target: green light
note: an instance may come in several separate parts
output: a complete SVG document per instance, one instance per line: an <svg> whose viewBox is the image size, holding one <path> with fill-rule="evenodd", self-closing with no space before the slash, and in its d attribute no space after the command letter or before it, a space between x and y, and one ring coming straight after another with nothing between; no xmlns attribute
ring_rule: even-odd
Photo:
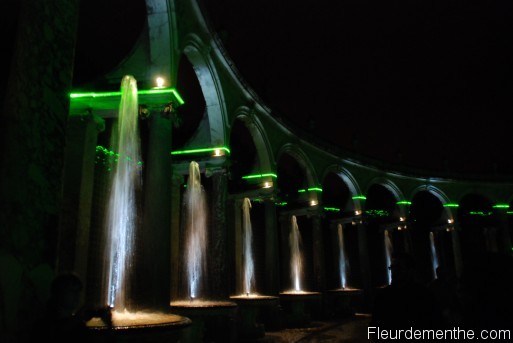
<svg viewBox="0 0 513 343"><path fill-rule="evenodd" d="M98 145L97 147L96 145L96 159L95 163L98 164L102 164L107 166L107 170L111 171L111 167L110 167L113 162L118 162L121 156L120 154L106 148L102 146ZM132 157L126 156L123 158L128 161L132 161ZM137 165L142 166L143 162L138 160Z"/></svg>
<svg viewBox="0 0 513 343"><path fill-rule="evenodd" d="M442 206L444 207L450 207L455 208L459 207L459 204L455 203L447 203Z"/></svg>
<svg viewBox="0 0 513 343"><path fill-rule="evenodd" d="M486 216L490 216L494 213L490 212L476 211L470 211L469 214L471 215Z"/></svg>
<svg viewBox="0 0 513 343"><path fill-rule="evenodd" d="M413 204L409 201L405 200L401 200L401 201L396 202L396 204L401 205L409 205Z"/></svg>
<svg viewBox="0 0 513 343"><path fill-rule="evenodd" d="M184 101L177 91L173 88L156 88L154 89L146 90L142 90L138 91L138 95L145 95L166 94L173 94L179 105L183 105ZM77 93L70 93L70 99L85 98L89 97L92 98L118 97L122 96L121 95L121 91L116 91L112 92L99 92Z"/></svg>
<svg viewBox="0 0 513 343"><path fill-rule="evenodd" d="M339 208L331 207L324 207L325 212L326 211L339 212L340 210Z"/></svg>
<svg viewBox="0 0 513 343"><path fill-rule="evenodd" d="M492 207L494 208L504 208L508 209L510 206L511 205L505 204L497 204Z"/></svg>
<svg viewBox="0 0 513 343"><path fill-rule="evenodd" d="M278 206L283 206L287 205L287 202L283 201L284 202L276 202L275 205Z"/></svg>
<svg viewBox="0 0 513 343"><path fill-rule="evenodd" d="M313 191L322 192L322 188L316 187L309 187L311 188L303 189L298 190L299 193L303 193L309 191Z"/></svg>
<svg viewBox="0 0 513 343"><path fill-rule="evenodd" d="M372 217L385 217L389 216L389 212L385 210L366 210L365 213L367 216Z"/></svg>
<svg viewBox="0 0 513 343"><path fill-rule="evenodd" d="M513 214L513 211L507 211L506 214Z"/></svg>
<svg viewBox="0 0 513 343"><path fill-rule="evenodd" d="M230 154L230 150L228 148L224 147L216 147L214 148L205 148L195 149L183 150L173 151L172 150L171 155L191 154L201 153L206 152L214 152L217 150L222 150L226 152L228 154Z"/></svg>
<svg viewBox="0 0 513 343"><path fill-rule="evenodd" d="M361 200L366 200L366 196L362 195L355 195L357 196L352 196L353 201L354 200L358 200L356 199Z"/></svg>
<svg viewBox="0 0 513 343"><path fill-rule="evenodd" d="M272 177L276 179L277 179L277 175L273 173L264 173L262 174L255 174L244 176L241 178L244 179L263 178L268 177Z"/></svg>

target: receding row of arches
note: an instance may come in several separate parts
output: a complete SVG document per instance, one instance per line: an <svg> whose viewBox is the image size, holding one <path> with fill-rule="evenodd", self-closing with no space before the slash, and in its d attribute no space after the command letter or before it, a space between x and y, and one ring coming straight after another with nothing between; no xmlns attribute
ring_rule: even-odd
<svg viewBox="0 0 513 343"><path fill-rule="evenodd" d="M310 264L306 264L305 269L311 287L315 289L313 258L314 236L312 232L312 217L320 216L323 233L325 274L323 282L325 288L339 287L341 277L336 272L339 268L339 231L343 229L349 272L346 282L352 287L362 288L366 282L376 288L391 282L387 267L390 251L407 251L414 255L419 267L419 277L427 283L436 277L436 268L441 265L457 278L465 264L485 252L507 252L511 251L510 233L511 221L506 210L509 203L500 204L497 199L491 199L478 191L460 191L456 199L453 191L448 195L443 189L423 180L416 180L414 188L409 184L406 192L384 173L374 172L371 178L363 172L353 173L342 165L329 166L321 171L298 144L286 143L281 146L274 146L266 135L272 134L272 130L267 132L254 109L242 106L234 108L230 125L226 125L227 141L230 151L229 162L225 165L229 176L228 193L234 197L250 197L254 203L253 210L257 228L264 226L265 219L264 202L270 199L276 204L278 217L296 215L305 243L305 253ZM208 132L205 117L210 115L204 99L204 90L197 76L199 67L190 65L187 56L182 56L179 72L179 80L187 79L179 90L191 100L178 110L184 121L173 130L173 149L196 147L203 141L198 139L198 132ZM265 250L265 234L256 230L255 242L257 254L263 255ZM365 243L359 242L362 238L358 231L365 230ZM246 176L274 174L249 180ZM286 275L287 266L283 263L281 275ZM257 270L264 274L264 267L257 264ZM259 190L267 187L272 189L263 193ZM223 108L230 109L229 105L223 103ZM230 120L218 119L219 123ZM313 212L305 209L316 208Z"/></svg>

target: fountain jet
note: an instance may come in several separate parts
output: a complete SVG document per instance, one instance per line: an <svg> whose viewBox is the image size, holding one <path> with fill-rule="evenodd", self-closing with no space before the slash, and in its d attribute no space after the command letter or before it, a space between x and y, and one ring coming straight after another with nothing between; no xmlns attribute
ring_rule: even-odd
<svg viewBox="0 0 513 343"><path fill-rule="evenodd" d="M296 216L294 214L291 218L292 227L289 236L289 243L291 252L290 267L291 279L294 291L298 292L302 291L303 267L302 244L302 240L300 232L298 227L297 220Z"/></svg>
<svg viewBox="0 0 513 343"><path fill-rule="evenodd" d="M250 198L244 198L242 206L243 218L243 266L244 270L243 277L244 277L243 284L243 293L247 295L253 294L255 292L254 288L255 288L254 264L253 260L252 239L252 227L250 215L251 203Z"/></svg>
<svg viewBox="0 0 513 343"><path fill-rule="evenodd" d="M107 212L107 241L105 255L106 264L104 282L106 283L107 297L106 301L109 307L125 310L129 305L127 288L129 284L130 271L133 266L132 256L133 256L135 232L137 215L136 191L141 185L141 167L138 163L140 159L140 141L138 129L138 107L137 82L133 76L128 75L123 77L121 85L121 96L117 126L114 127L111 142L111 149L118 152L118 160L115 166L112 180Z"/></svg>
<svg viewBox="0 0 513 343"><path fill-rule="evenodd" d="M337 225L337 230L339 249L339 270L340 276L341 288L345 289L347 286L347 277L349 265L345 248L343 229L342 223Z"/></svg>
<svg viewBox="0 0 513 343"><path fill-rule="evenodd" d="M186 243L185 258L186 256L186 268L188 287L188 299L194 299L199 298L201 294L202 283L206 269L206 262L207 234L206 230L207 222L207 213L205 192L201 182L201 176L198 162L192 161L189 166L189 177L186 190L184 196L186 211L185 225Z"/></svg>
<svg viewBox="0 0 513 343"><path fill-rule="evenodd" d="M389 231L385 229L384 233L385 251L386 256L386 260L388 283L390 285L392 281L392 276L390 267L391 265L391 259L393 251L393 247Z"/></svg>
<svg viewBox="0 0 513 343"><path fill-rule="evenodd" d="M439 265L437 253L436 249L434 233L430 231L429 236L430 240L431 258L432 266L433 270L433 274L434 278L438 278L437 277L436 271Z"/></svg>

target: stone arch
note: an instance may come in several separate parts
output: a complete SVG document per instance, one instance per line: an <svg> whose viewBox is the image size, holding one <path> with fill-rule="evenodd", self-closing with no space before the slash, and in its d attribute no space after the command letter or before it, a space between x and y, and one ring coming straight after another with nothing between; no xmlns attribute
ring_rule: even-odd
<svg viewBox="0 0 513 343"><path fill-rule="evenodd" d="M276 169L273 160L272 154L268 140L259 120L254 116L249 108L245 106L241 106L235 111L231 125L230 136L231 161L230 168L231 179L230 183L232 191L236 189L250 191L248 190L258 191L258 195L264 196L264 195L272 192L276 179Z"/></svg>
<svg viewBox="0 0 513 343"><path fill-rule="evenodd" d="M290 156L297 164L301 168L304 173L304 184L299 186L307 188L319 187L319 182L316 174L315 169L311 163L309 158L307 154L299 147L293 144L285 144L280 150L277 155L277 165L279 169L280 163L283 159L284 156ZM317 204L319 198L316 191L312 192L309 192L310 198L307 200L311 201L315 201ZM278 175L278 186L280 183L280 175Z"/></svg>
<svg viewBox="0 0 513 343"><path fill-rule="evenodd" d="M188 34L185 38L184 46L182 50L184 54L193 66L196 75L202 90L206 105L206 119L209 127L204 131L209 134L210 144L216 146L226 146L226 128L228 128L227 119L223 89L215 64L209 54L209 46L202 41L198 35L194 34Z"/></svg>
<svg viewBox="0 0 513 343"><path fill-rule="evenodd" d="M359 221L354 218L358 216L355 212L361 210L361 200L355 195L361 195L359 186L351 173L346 169L338 165L332 165L325 169L322 177L323 185L323 191L322 202L324 207L323 224L323 238L324 244L323 255L326 262L326 284L328 289L359 289L363 288L361 253L359 242L362 238L360 237ZM343 189L331 189L337 187Z"/></svg>
<svg viewBox="0 0 513 343"><path fill-rule="evenodd" d="M419 279L425 282L429 282L437 277L438 268L443 268L447 274L455 278L457 274L459 257L459 249L457 239L457 232L453 231L454 225L454 218L452 212L452 208L443 206L449 202L449 197L440 189L431 185L423 185L414 189L411 196L412 201L411 212L411 225L412 229L411 234L414 256L417 263L417 271Z"/></svg>
<svg viewBox="0 0 513 343"><path fill-rule="evenodd" d="M361 211L362 207L362 200L355 197L361 194L361 190L358 182L349 170L338 165L332 165L327 168L324 172L322 177L323 181L330 172L338 176L344 183L348 189L350 194L350 197L345 205L344 211Z"/></svg>
<svg viewBox="0 0 513 343"><path fill-rule="evenodd" d="M231 127L233 127L233 122L236 120L240 120L244 123L251 135L255 144L257 151L260 167L262 173L272 173L276 172L276 167L274 163L274 158L270 144L265 131L258 117L254 115L254 112L245 106L241 106L235 111L235 115Z"/></svg>

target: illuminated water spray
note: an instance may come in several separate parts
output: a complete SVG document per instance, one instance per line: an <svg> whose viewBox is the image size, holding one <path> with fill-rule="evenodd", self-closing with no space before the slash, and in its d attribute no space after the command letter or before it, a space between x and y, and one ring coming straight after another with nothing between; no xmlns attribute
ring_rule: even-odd
<svg viewBox="0 0 513 343"><path fill-rule="evenodd" d="M349 268L349 265L345 248L343 229L342 223L337 225L337 230L339 250L339 269L341 285L341 288L347 288L347 276Z"/></svg>
<svg viewBox="0 0 513 343"><path fill-rule="evenodd" d="M437 253L435 243L435 239L434 234L435 233L431 232L429 234L430 241L431 257L432 266L433 270L433 274L435 278L437 277L436 272L437 269L439 265Z"/></svg>
<svg viewBox="0 0 513 343"><path fill-rule="evenodd" d="M248 295L254 293L255 282L254 271L253 253L252 246L252 226L251 222L250 213L251 203L249 198L244 198L242 206L243 216L243 272L243 293Z"/></svg>
<svg viewBox="0 0 513 343"><path fill-rule="evenodd" d="M191 161L189 167L189 176L186 190L184 196L186 210L185 215L185 245L185 261L187 276L189 298L194 299L200 296L202 284L202 279L206 270L207 227L207 212L205 191L201 183L201 176L198 162Z"/></svg>
<svg viewBox="0 0 513 343"><path fill-rule="evenodd" d="M117 125L111 138L111 149L120 153L114 169L107 212L106 269L105 281L107 286L107 302L109 306L124 311L129 305L127 294L128 281L133 265L134 238L137 218L136 191L141 185L141 167L138 163L140 159L140 140L138 130L138 110L137 81L131 76L126 76L122 78L121 89L121 97Z"/></svg>
<svg viewBox="0 0 513 343"><path fill-rule="evenodd" d="M393 247L389 232L388 230L384 230L385 253L386 257L387 272L388 280L388 284L390 285L392 281L392 276L390 268L391 264L391 258L393 251Z"/></svg>
<svg viewBox="0 0 513 343"><path fill-rule="evenodd" d="M296 216L291 216L292 226L289 236L289 242L291 254L290 265L290 273L291 279L293 286L293 291L302 291L303 266L302 245L302 240L300 232L298 226Z"/></svg>

